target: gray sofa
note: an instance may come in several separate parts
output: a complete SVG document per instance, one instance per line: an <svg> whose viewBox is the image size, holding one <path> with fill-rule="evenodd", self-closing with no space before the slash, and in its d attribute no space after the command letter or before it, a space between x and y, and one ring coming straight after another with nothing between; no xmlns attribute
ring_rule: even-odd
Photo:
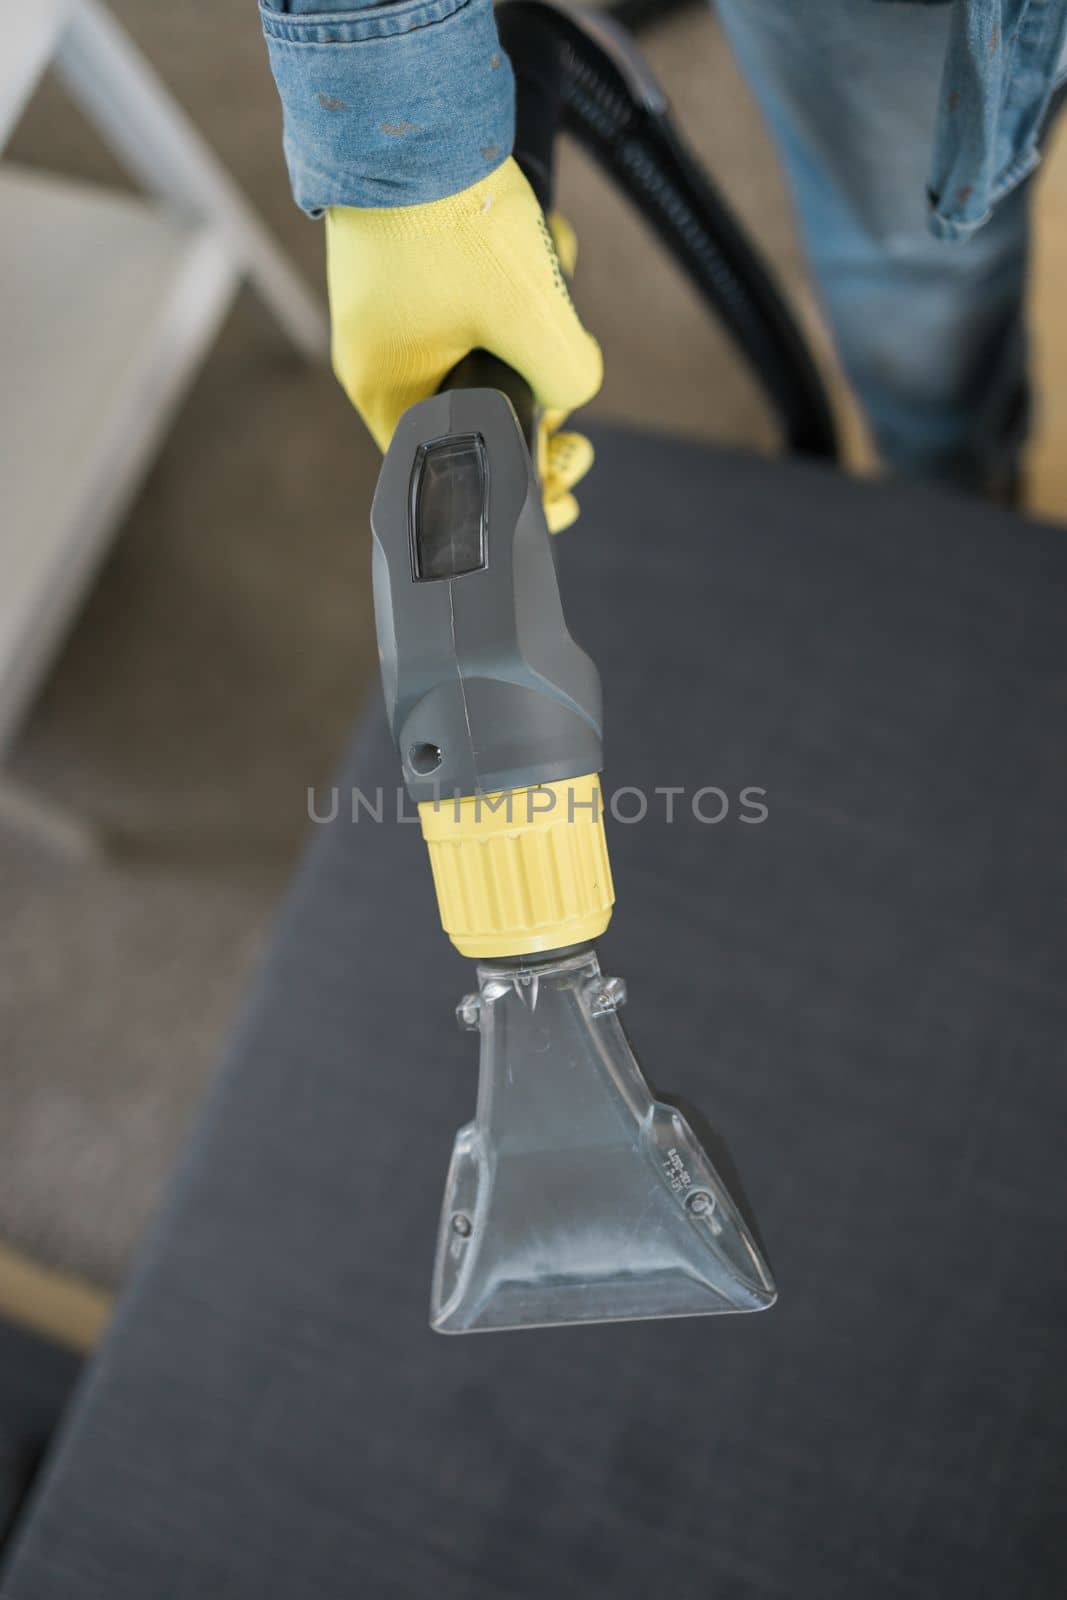
<svg viewBox="0 0 1067 1600"><path fill-rule="evenodd" d="M469 972L438 931L418 830L339 819L314 834L242 1022L105 1345L84 1378L19 1528L0 1588L4 1600L351 1600L533 1600L557 1594L601 1600L1059 1599L1067 1590L1061 1495L1067 1463L1064 1120L1067 1056L1067 542L1063 533L945 493L856 483L804 464L773 464L637 434L602 433L581 520L560 549L570 624L601 664L607 701L608 787L765 788L766 822L701 824L687 805L609 830L619 899L603 960L630 983L629 1025L651 1078L709 1109L727 1133L760 1218L781 1294L767 1315L443 1340L425 1325L436 1211L454 1130L474 1107L474 1041L450 1022ZM375 702L354 742L339 784L395 787L395 764Z"/></svg>

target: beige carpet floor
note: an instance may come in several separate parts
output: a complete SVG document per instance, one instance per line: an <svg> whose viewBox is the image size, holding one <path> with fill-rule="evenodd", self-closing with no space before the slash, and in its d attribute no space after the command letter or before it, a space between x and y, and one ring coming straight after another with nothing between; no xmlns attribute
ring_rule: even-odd
<svg viewBox="0 0 1067 1600"><path fill-rule="evenodd" d="M0 1238L24 1254L108 1286L120 1278L214 1065L305 832L306 788L327 778L373 680L366 519L376 455L327 372L300 366L254 299L241 298L125 524L11 757L14 775L95 820L110 841L101 863L72 867L11 832L0 833ZM607 380L595 412L770 450L775 439L757 393L718 333L615 196L574 154L564 156L560 197L582 236L577 298L606 348ZM311 280L321 277L322 233L291 206L279 146L279 114L251 0L217 0L202 10L117 0L114 9ZM782 188L767 143L710 15L696 11L650 35L647 48L693 140L771 255L806 316L815 324ZM122 182L121 174L55 85L43 85L8 151L15 158L97 181ZM1067 323L1061 308L1041 351L1050 427L1067 434ZM1038 501L1047 512L1067 506L1067 473L1046 429L1038 448ZM1042 247L1048 283L1067 266L1067 231L1060 221Z"/></svg>

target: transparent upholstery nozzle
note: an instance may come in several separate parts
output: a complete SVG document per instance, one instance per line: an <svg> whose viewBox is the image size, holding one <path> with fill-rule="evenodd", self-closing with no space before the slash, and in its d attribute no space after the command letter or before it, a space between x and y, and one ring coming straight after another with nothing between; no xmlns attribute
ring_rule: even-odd
<svg viewBox="0 0 1067 1600"><path fill-rule="evenodd" d="M761 1310L773 1304L777 1293L758 1244L690 1124L678 1109L652 1097L618 1016L625 985L602 975L593 949L567 957L478 967L479 989L457 1008L460 1021L480 1034L480 1073L476 1118L457 1134L445 1191L433 1279L431 1323L445 1333Z"/></svg>

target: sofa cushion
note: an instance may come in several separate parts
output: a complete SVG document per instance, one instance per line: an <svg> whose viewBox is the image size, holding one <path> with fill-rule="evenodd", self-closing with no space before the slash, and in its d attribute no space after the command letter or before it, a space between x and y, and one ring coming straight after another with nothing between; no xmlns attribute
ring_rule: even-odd
<svg viewBox="0 0 1067 1600"><path fill-rule="evenodd" d="M474 1041L451 1023L471 973L440 935L418 829L351 820L350 788L394 794L397 769L375 698L342 771L337 819L318 828L200 1126L26 1525L1 1593L8 1600L260 1599L533 1600L556 1593L596 1600L1062 1596L1067 1580L1060 1516L1067 1447L1064 1398L1067 859L1067 541L1063 533L946 493L852 482L806 464L777 464L636 434L602 432L580 524L559 545L570 625L602 666L607 710L606 788L650 795L645 821L609 823L619 905L602 956L630 984L629 1029L654 1081L707 1108L726 1134L760 1217L781 1295L766 1315L441 1340L426 1328L437 1207L454 1131L475 1103ZM767 818L745 822L740 791L752 788ZM667 823L662 788L681 789Z"/></svg>

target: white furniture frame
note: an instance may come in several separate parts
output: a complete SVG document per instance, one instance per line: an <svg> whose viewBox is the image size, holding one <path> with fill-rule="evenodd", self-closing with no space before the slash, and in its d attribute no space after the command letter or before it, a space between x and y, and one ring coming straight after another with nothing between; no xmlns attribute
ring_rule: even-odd
<svg viewBox="0 0 1067 1600"><path fill-rule="evenodd" d="M329 329L323 305L304 284L152 69L98 0L29 0L5 10L0 76L0 149L46 67L54 65L70 93L147 195L143 199L0 164L0 760L54 656L80 600L243 279L250 280L294 345L310 360L326 359ZM15 792L10 780L0 784L0 816L43 832L68 851L89 848L92 839L79 823L38 798Z"/></svg>

